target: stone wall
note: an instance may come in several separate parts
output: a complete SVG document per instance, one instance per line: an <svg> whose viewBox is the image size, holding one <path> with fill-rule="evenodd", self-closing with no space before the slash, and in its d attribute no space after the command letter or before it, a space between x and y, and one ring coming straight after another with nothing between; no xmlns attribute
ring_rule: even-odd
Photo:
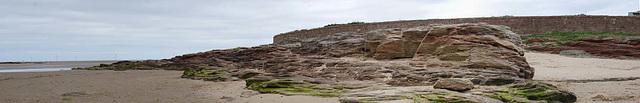
<svg viewBox="0 0 640 103"><path fill-rule="evenodd" d="M343 26L325 27L317 28L306 30L285 33L274 36L274 43L285 38L310 38L325 35L329 35L342 32L364 32L377 29L394 28L405 28L421 26L426 26L430 24L446 24L469 23L475 23L482 22L497 25L505 25L511 27L512 31L519 34L531 34L557 32L600 32L621 33L640 34L640 17L634 16L530 16L528 17L497 17L475 18L442 19L413 20L380 22L361 24L356 24Z"/></svg>

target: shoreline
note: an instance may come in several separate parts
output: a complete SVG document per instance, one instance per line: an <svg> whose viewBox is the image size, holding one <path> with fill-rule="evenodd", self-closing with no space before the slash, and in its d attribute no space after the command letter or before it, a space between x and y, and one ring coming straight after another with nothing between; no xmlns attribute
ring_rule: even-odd
<svg viewBox="0 0 640 103"><path fill-rule="evenodd" d="M106 60L108 61L56 61L52 62L36 63L13 64L0 64L0 70L13 69L34 69L53 68L68 68L83 67L87 67L94 66L102 64L109 64L114 63L119 61L112 61Z"/></svg>
<svg viewBox="0 0 640 103"><path fill-rule="evenodd" d="M4 69L0 70L0 73L8 73L25 72L46 72L59 71L63 71L72 70L72 68L42 68L40 69Z"/></svg>

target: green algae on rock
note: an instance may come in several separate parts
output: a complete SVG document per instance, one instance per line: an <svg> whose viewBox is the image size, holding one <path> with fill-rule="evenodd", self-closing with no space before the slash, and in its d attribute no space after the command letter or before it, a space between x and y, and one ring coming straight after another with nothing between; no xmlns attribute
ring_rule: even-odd
<svg viewBox="0 0 640 103"><path fill-rule="evenodd" d="M526 103L536 101L559 102L567 103L570 102L575 102L577 98L573 93L561 90L559 90L553 85L541 82L527 82L523 83L514 84L507 86L509 91L498 92L492 93L485 96L500 100L504 102L513 103Z"/></svg>
<svg viewBox="0 0 640 103"><path fill-rule="evenodd" d="M464 96L460 95L450 94L452 93L433 92L435 93L422 94L418 95L417 94L415 98L413 98L414 102L421 102L425 101L426 102L445 103L480 103L479 101L474 98Z"/></svg>
<svg viewBox="0 0 640 103"><path fill-rule="evenodd" d="M325 88L313 88L314 84L309 83L300 81L286 80L268 80L270 81L262 80L247 80L246 83L247 89L249 89L257 91L261 93L272 93L286 95L307 95L323 97L337 97L341 96L342 91L341 89Z"/></svg>
<svg viewBox="0 0 640 103"><path fill-rule="evenodd" d="M202 68L195 69L189 68L187 69L186 69L181 77L183 78L187 78L203 80L208 81L225 81L228 79L230 79L230 75L227 70L227 69L222 68L217 70L210 70Z"/></svg>

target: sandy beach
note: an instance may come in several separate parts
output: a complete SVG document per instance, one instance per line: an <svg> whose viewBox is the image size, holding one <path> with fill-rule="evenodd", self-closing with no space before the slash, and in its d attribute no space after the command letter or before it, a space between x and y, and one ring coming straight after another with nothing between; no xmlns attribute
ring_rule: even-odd
<svg viewBox="0 0 640 103"><path fill-rule="evenodd" d="M169 103L256 103L339 103L338 98L325 98L306 96L286 96L275 94L258 94L253 91L244 89L244 81L224 82L212 82L179 78L183 71L172 71L156 70L140 71L136 70L128 71L98 71L72 70L70 71L42 72L24 73L0 73L0 101L8 103L58 103L62 102L85 103L103 103L107 102L122 103L148 103L152 102ZM623 60L588 58L572 58L553 54L535 53L526 53L527 61L537 70L533 80L549 81L561 88L574 92L578 97L578 103L600 102L625 103L632 103L640 101L640 80L618 81L588 82L581 83L567 82L562 80L577 80L636 77L640 72L640 60ZM395 101L399 102L412 102L410 101Z"/></svg>
<svg viewBox="0 0 640 103"><path fill-rule="evenodd" d="M338 102L338 98L322 98L306 96L285 96L274 94L265 94L255 95L258 93L248 90L244 90L244 81L228 82L210 82L197 80L193 80L180 78L182 71L169 71L159 70L137 71L97 71L73 70L71 71L43 72L33 73L4 73L0 75L0 100L4 103L58 103L62 102L83 103L107 103L111 102L118 103L210 103L222 103L226 102L245 103L281 103L285 102L296 103L306 102L311 103L317 103Z"/></svg>
<svg viewBox="0 0 640 103"><path fill-rule="evenodd" d="M525 54L525 56L532 67L536 69L534 80L551 81L578 80L599 80L607 78L621 78L640 77L640 60L624 60L610 59L588 58L575 58L552 54L538 53L529 52ZM618 103L638 103L640 100L640 80L631 80L627 81L612 81L592 82L580 83L558 82L551 82L560 88L574 92L578 98L577 103L601 103L605 102Z"/></svg>

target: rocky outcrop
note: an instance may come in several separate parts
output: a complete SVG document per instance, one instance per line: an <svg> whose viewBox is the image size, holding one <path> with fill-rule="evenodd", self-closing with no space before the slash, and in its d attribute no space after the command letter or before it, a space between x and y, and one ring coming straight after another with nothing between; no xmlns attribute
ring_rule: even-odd
<svg viewBox="0 0 640 103"><path fill-rule="evenodd" d="M436 68L478 69L490 70L499 69L495 71L509 71L505 73L513 73L518 77L528 79L532 78L534 73L534 69L528 65L527 60L523 57L524 51L521 41L518 35L508 30L510 28L503 26L490 25L482 24L460 24L454 25L434 26L424 38L412 60L415 61L424 61L422 62L414 63L414 66Z"/></svg>
<svg viewBox="0 0 640 103"><path fill-rule="evenodd" d="M339 33L332 35L321 36L316 38L297 39L291 38L283 40L278 43L280 47L285 47L289 48L293 52L303 55L318 55L334 57L340 57L349 55L354 54L362 54L361 49L365 42L364 35L353 32L347 32L343 33Z"/></svg>
<svg viewBox="0 0 640 103"><path fill-rule="evenodd" d="M281 40L277 45L263 45L254 47L217 50L184 55L162 60L129 61L87 68L75 68L79 69L105 70L149 70L154 69L177 70L184 70L183 78L211 81L246 81L246 88L262 93L274 93L286 95L307 95L329 97L339 97L344 102L371 102L391 100L411 99L417 102L448 102L452 101L465 102L485 102L508 101L491 93L507 92L514 83L528 83L533 75L533 70L522 56L523 52L520 40L517 35L509 31L508 27L484 24L457 24L455 25L434 25L414 28L388 29L359 33L353 32L341 33L314 38ZM536 98L532 99L521 96L522 100L538 101L547 99ZM552 86L544 89L558 89Z"/></svg>
<svg viewBox="0 0 640 103"><path fill-rule="evenodd" d="M559 54L563 51L568 50L582 50L591 55L595 57L606 58L629 59L640 59L640 37L633 36L627 37L593 37L589 37L583 38L573 41L557 42L553 40L545 41L540 41L530 38L525 41L530 43L526 48L535 51L547 52ZM553 38L536 37L536 39L544 38L545 39L551 39Z"/></svg>
<svg viewBox="0 0 640 103"><path fill-rule="evenodd" d="M502 26L483 24L458 24L454 25L434 25L421 27L400 29L386 29L373 31L366 33L365 38L367 38L364 48L369 56L375 59L387 59L412 58L412 66L427 68L469 69L481 69L485 71L491 71L500 72L500 75L508 74L510 76L528 79L533 77L534 69L528 65L524 57L524 49L521 40L518 35L510 31L508 27ZM494 77L489 75L467 75L466 78L487 77Z"/></svg>

